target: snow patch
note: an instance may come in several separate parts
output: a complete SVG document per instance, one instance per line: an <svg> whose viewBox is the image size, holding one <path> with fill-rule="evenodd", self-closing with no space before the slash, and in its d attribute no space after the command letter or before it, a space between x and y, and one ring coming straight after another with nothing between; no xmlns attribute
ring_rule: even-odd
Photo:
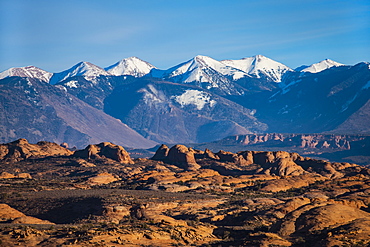
<svg viewBox="0 0 370 247"><path fill-rule="evenodd" d="M367 84L365 84L362 88L362 90L369 89L370 87L370 81L368 81Z"/></svg>
<svg viewBox="0 0 370 247"><path fill-rule="evenodd" d="M354 102L357 97L358 97L358 93L356 93L353 98L347 101L342 107L342 108L340 112L343 112L348 109L349 105Z"/></svg>
<svg viewBox="0 0 370 247"><path fill-rule="evenodd" d="M339 112L343 112L348 109L349 105L353 103L360 93L360 91L358 92L349 100L343 105L341 111ZM361 90L365 90L370 88L370 81L368 81L361 89Z"/></svg>
<svg viewBox="0 0 370 247"><path fill-rule="evenodd" d="M143 88L138 91L144 94L143 98L145 103L146 104L151 107L153 107L160 108L166 104L166 98L163 92L157 90L153 85L149 84L148 87L149 88Z"/></svg>
<svg viewBox="0 0 370 247"><path fill-rule="evenodd" d="M74 80L67 82L68 83L64 84L70 88L78 88L78 81L72 81Z"/></svg>
<svg viewBox="0 0 370 247"><path fill-rule="evenodd" d="M171 97L183 107L187 105L194 105L198 110L202 110L206 104L209 104L211 108L212 107L218 102L214 100L211 100L211 96L207 93L202 91L194 90L187 90L181 95L177 96L173 96Z"/></svg>

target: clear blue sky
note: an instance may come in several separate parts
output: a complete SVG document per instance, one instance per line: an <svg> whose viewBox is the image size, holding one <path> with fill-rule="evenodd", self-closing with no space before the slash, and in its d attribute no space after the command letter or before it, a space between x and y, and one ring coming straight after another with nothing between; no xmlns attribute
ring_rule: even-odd
<svg viewBox="0 0 370 247"><path fill-rule="evenodd" d="M106 67L124 58L136 56L162 69L166 69L188 60L197 55L206 55L218 60L227 59L236 59L261 54L294 68L304 64L311 64L327 58L346 64L353 64L363 61L370 61L370 0L364 0L254 0L181 0L15 0L0 0L0 71L13 67L33 65L51 72L59 72L68 68L81 61L88 61L102 67Z"/></svg>

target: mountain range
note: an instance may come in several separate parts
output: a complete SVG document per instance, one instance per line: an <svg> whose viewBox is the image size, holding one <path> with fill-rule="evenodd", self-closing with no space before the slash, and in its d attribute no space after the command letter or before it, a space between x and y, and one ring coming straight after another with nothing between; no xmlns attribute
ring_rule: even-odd
<svg viewBox="0 0 370 247"><path fill-rule="evenodd" d="M158 143L195 143L215 141L232 135L243 135L255 133L336 133L370 135L370 64L365 62L349 66L327 59L318 63L293 69L281 63L261 55L235 60L218 61L209 57L200 55L164 71L136 57L124 59L104 69L89 62L81 62L64 71L57 73L51 73L35 67L12 68L0 73L0 102L2 109L0 121L1 132L0 141L6 142L19 138L26 138L32 141L42 139L55 142L66 142L72 146L82 147L90 142L109 141L128 147L139 148L147 148Z"/></svg>

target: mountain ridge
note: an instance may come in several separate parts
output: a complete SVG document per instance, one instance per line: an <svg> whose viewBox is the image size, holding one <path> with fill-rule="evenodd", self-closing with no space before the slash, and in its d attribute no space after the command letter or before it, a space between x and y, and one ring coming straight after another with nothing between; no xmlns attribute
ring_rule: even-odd
<svg viewBox="0 0 370 247"><path fill-rule="evenodd" d="M238 62L249 60L267 60L269 64L274 64L280 66L285 70L300 71L307 67L316 65L326 61L331 64L335 66L344 65L329 59L326 59L310 65L309 66L303 65L295 69L292 69L285 65L279 62L273 60L262 55L257 55L250 57L246 57L239 60L222 60L218 61L206 56L199 55L187 61L171 67L168 69L158 69L153 65L148 62L141 59L137 57L133 57L125 58L112 65L109 66L104 69L103 68L89 62L80 62L74 65L70 68L62 71L62 72L46 72L57 76L53 80L53 85L60 81L66 79L66 76L70 77L80 75L90 76L109 75L131 75L140 77L149 74L148 69L144 69L145 72L141 71L140 66L136 66L139 69L137 73L133 73L123 74L119 72L109 73L109 71L121 63L131 63L131 66L135 67L135 60L140 64L145 64L149 67L147 68L156 69L160 71L165 71L198 58L206 58L211 59L217 62L225 63L226 66L231 66L226 63ZM244 73L250 74L244 70L246 70L250 72L255 75L258 75L258 68L253 69L251 66L246 69L241 69L236 67L234 67L239 74L235 75L234 80L240 78L239 76ZM10 76L11 71L15 69L25 69L30 68L35 66L28 66L24 67L13 67L9 69L2 71L0 74L4 74L0 79ZM100 73L84 74L83 68L86 69L85 73L89 71L88 67L93 68L101 72ZM276 74L275 77L270 77L275 80L280 80L280 77L276 78ZM64 72L65 77L60 75ZM269 72L264 74L268 76ZM325 68L329 68L333 66L329 66ZM118 71L121 70L117 68ZM161 76L157 76L158 78Z"/></svg>
<svg viewBox="0 0 370 247"><path fill-rule="evenodd" d="M0 105L1 109L0 120L1 135L0 138L1 142L7 142L22 137L34 141L41 139L60 143L65 142L72 146L80 147L92 142L96 142L106 140L114 141L125 146L148 148L156 145L156 142L151 141L144 138L119 120L114 118L99 110L89 105L63 90L47 83L33 78L28 78L10 77L0 81Z"/></svg>
<svg viewBox="0 0 370 247"><path fill-rule="evenodd" d="M161 70L135 57L124 59L106 68L107 70L117 68L116 75L88 62L81 62L62 72L53 74L48 85L65 92L67 100L72 95L91 106L120 120L148 139L166 143L182 143L207 142L224 138L228 135L274 132L279 133L327 133L366 134L370 133L369 124L370 120L369 113L370 66L366 62L351 66L335 66L313 73L297 71L261 55L238 60L218 61L209 57L200 55L167 70ZM26 67L21 71L25 79L40 75L40 80L47 82L43 76L46 72L34 67ZM32 87L17 92L14 97L31 97ZM15 102L12 110L18 111ZM39 129L34 133L41 133L45 130ZM21 77L9 77L21 81ZM11 76L9 71L3 76ZM44 132L52 131L52 126ZM30 75L29 71L38 71ZM52 111L50 117L54 118Z"/></svg>

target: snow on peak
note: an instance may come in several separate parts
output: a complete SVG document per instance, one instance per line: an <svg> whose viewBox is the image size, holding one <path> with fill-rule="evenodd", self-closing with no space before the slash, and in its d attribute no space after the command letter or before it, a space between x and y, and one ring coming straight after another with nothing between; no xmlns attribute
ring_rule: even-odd
<svg viewBox="0 0 370 247"><path fill-rule="evenodd" d="M210 94L203 91L195 90L186 90L183 94L176 96L172 96L171 98L173 99L183 107L187 105L194 105L197 109L198 110L202 110L206 104L209 104L211 108L212 107L217 103L215 100L212 100Z"/></svg>
<svg viewBox="0 0 370 247"><path fill-rule="evenodd" d="M59 73L55 73L50 80L50 84L55 84L68 78L78 76L82 76L91 78L101 76L107 76L111 75L110 73L104 70L104 69L93 64L88 62L80 62L69 69L61 72Z"/></svg>
<svg viewBox="0 0 370 247"><path fill-rule="evenodd" d="M246 76L246 73L237 69L222 63L212 58L203 55L199 55L188 61L171 68L163 72L163 77L167 79L172 78L176 81L181 81L185 83L196 82L203 82L208 83L212 85L212 87L219 87L217 81L228 79L225 77L232 77L233 79L237 79L241 77Z"/></svg>
<svg viewBox="0 0 370 247"><path fill-rule="evenodd" d="M318 63L313 64L299 71L304 72L317 73L332 67L344 66L344 64L339 63L329 59L324 59L326 60L321 61Z"/></svg>
<svg viewBox="0 0 370 247"><path fill-rule="evenodd" d="M123 75L130 75L136 77L141 77L147 74L149 74L152 69L156 68L156 67L147 62L144 61L136 57L132 57L124 59L104 69L107 71L111 74L114 75L118 76Z"/></svg>
<svg viewBox="0 0 370 247"><path fill-rule="evenodd" d="M266 57L262 55L256 55L256 56L244 58L239 60L226 60L220 61L225 64L236 68L258 78L262 77L266 77L276 82L281 82L283 74L289 71L294 71L287 66L283 64Z"/></svg>
<svg viewBox="0 0 370 247"><path fill-rule="evenodd" d="M34 66L26 66L28 67L11 68L0 73L0 79L13 76L24 77L36 78L42 80L46 82L50 82L49 81L52 76L52 73L46 71L41 69Z"/></svg>

